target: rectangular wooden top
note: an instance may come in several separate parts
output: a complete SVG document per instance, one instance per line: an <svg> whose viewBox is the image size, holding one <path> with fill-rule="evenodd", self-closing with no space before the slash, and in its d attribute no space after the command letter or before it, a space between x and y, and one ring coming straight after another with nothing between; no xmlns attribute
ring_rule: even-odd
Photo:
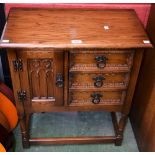
<svg viewBox="0 0 155 155"><path fill-rule="evenodd" d="M143 48L152 47L152 46L145 32L143 27L137 17L135 12L132 10L98 10L90 9L92 10L80 9L53 9L23 8L13 8L11 10L1 38L0 47L13 48L60 48L64 49L75 48Z"/></svg>

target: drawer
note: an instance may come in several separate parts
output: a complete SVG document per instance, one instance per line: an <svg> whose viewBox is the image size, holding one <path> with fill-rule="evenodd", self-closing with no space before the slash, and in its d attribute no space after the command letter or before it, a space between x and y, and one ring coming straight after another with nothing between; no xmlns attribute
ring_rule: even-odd
<svg viewBox="0 0 155 155"><path fill-rule="evenodd" d="M71 51L70 54L70 71L86 71L84 72L91 71L105 71L105 72L109 71L113 71L117 72L122 71L130 71L131 65L132 67L134 51L128 50L121 51L123 50L117 51L108 50L106 51Z"/></svg>
<svg viewBox="0 0 155 155"><path fill-rule="evenodd" d="M70 106L76 106L93 105L91 106L98 105L106 104L113 105L122 105L124 101L125 95L126 97L126 92L124 91L105 91L99 92L91 91L93 92L79 91L81 92L77 91L71 91L69 96L69 100Z"/></svg>
<svg viewBox="0 0 155 155"><path fill-rule="evenodd" d="M69 85L70 89L97 89L95 90L104 89L126 89L128 85L129 79L130 74L128 73L80 73L82 74L76 73L70 73L69 80Z"/></svg>

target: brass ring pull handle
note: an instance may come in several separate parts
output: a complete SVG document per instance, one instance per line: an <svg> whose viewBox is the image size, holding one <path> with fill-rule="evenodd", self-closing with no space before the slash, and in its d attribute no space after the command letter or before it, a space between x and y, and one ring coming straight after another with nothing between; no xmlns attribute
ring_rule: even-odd
<svg viewBox="0 0 155 155"><path fill-rule="evenodd" d="M97 63L97 67L100 68L104 68L106 65L106 60L107 60L109 59L104 56L97 56L95 59Z"/></svg>
<svg viewBox="0 0 155 155"><path fill-rule="evenodd" d="M97 104L101 103L100 102L100 98L102 97L102 95L97 93L92 93L94 94L91 94L92 99L92 103Z"/></svg>
<svg viewBox="0 0 155 155"><path fill-rule="evenodd" d="M95 87L99 88L103 86L103 80L104 80L106 79L102 76L97 76L92 78L94 79L92 80L95 80L94 85Z"/></svg>
<svg viewBox="0 0 155 155"><path fill-rule="evenodd" d="M61 88L61 86L62 88L64 84L63 83L63 77L61 73L58 73L56 77L56 86Z"/></svg>

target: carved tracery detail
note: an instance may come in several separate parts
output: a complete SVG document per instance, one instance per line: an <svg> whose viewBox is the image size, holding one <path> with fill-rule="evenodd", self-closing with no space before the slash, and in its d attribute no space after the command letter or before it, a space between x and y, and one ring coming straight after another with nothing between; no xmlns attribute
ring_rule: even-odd
<svg viewBox="0 0 155 155"><path fill-rule="evenodd" d="M50 98L54 95L53 92L53 86L52 86L54 81L53 72L53 61L54 60L46 58L48 59L31 59L28 61L29 67L29 77L32 88L31 87L32 93L31 91L33 99L34 98L39 98L41 99L46 98L44 99Z"/></svg>

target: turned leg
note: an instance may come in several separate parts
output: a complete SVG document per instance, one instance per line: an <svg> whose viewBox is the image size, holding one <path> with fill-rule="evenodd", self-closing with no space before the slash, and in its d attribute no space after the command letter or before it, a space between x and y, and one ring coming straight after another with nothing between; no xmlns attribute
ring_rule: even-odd
<svg viewBox="0 0 155 155"><path fill-rule="evenodd" d="M26 122L23 116L21 117L19 117L20 129L21 127L22 140L23 148L29 148L30 147L29 140L29 133L26 126Z"/></svg>
<svg viewBox="0 0 155 155"><path fill-rule="evenodd" d="M120 146L122 143L124 130L127 120L128 116L124 114L123 113L118 123L117 118L115 112L113 112L111 113L112 119L112 120L114 128L116 138L115 143L116 146Z"/></svg>
<svg viewBox="0 0 155 155"><path fill-rule="evenodd" d="M122 144L123 136L124 131L128 116L124 114L123 113L119 121L118 126L118 132L115 143L116 146L120 146Z"/></svg>
<svg viewBox="0 0 155 155"><path fill-rule="evenodd" d="M30 121L31 123L30 119L32 114L26 114L25 118L26 128L28 133L29 133Z"/></svg>

